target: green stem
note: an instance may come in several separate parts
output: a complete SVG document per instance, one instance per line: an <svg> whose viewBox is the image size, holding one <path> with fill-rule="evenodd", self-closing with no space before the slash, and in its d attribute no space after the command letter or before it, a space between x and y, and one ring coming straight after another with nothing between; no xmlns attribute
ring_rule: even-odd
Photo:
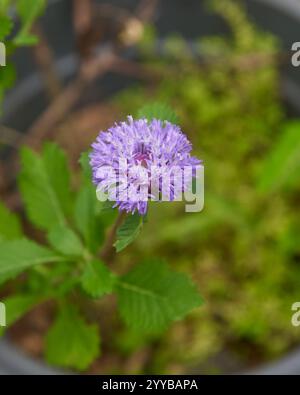
<svg viewBox="0 0 300 395"><path fill-rule="evenodd" d="M122 211L123 212L119 212L118 216L114 224L108 233L102 249L100 253L100 258L101 256L102 260L108 264L111 263L112 258L114 254L114 250L113 246L116 236L117 231L123 222L126 216L126 213Z"/></svg>

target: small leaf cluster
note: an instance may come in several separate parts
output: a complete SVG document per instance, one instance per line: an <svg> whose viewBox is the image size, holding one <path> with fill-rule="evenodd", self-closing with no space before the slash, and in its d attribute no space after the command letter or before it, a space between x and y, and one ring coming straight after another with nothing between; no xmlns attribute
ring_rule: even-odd
<svg viewBox="0 0 300 395"><path fill-rule="evenodd" d="M6 90L12 87L15 81L16 73L14 65L10 62L10 58L17 48L24 46L29 46L37 44L38 39L31 31L33 25L36 20L45 10L47 2L46 0L0 0L0 42L4 44L6 49L6 66L0 68L0 104L2 101Z"/></svg>

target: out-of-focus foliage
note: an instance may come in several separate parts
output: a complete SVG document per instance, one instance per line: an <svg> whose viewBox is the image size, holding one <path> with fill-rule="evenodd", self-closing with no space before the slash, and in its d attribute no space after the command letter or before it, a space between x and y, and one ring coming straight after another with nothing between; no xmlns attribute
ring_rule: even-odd
<svg viewBox="0 0 300 395"><path fill-rule="evenodd" d="M300 120L287 120L279 92L279 76L276 58L279 46L272 36L257 30L247 19L242 9L232 0L214 0L213 9L224 17L232 30L228 38L210 37L191 43L176 34L170 36L160 47L164 54L157 53L157 39L154 27L147 27L140 49L144 64L164 78L148 86L141 85L120 94L116 100L125 114L135 114L139 106L146 104L140 116L153 117L158 107L146 103L170 102L180 116L182 129L188 134L199 157L203 158L206 172L205 209L200 213L185 213L183 203L155 203L155 210L151 208L145 228L141 220L133 216L119 228L115 247L121 252L112 272L102 261L99 249L105 238L106 230L114 221L114 211L96 200L86 153L81 159L82 170L80 188L73 190L65 154L56 145L46 145L40 156L27 149L23 149L20 187L27 216L34 226L46 232L47 248L21 237L21 227L17 217L1 206L0 244L0 282L13 279L15 295L7 298L8 324L12 324L35 305L50 299L55 301L57 313L46 339L46 357L50 363L85 370L99 354L100 343L114 364L107 373L165 373L176 373L201 365L207 371L217 372L223 367L222 360L236 361L238 367L277 357L297 343L300 330L291 326L291 306L299 297L300 218L298 210L300 195L298 178ZM206 302L202 309L191 313L184 321L175 323L162 335L162 329L186 315L189 310L201 304L201 299L188 277L193 277ZM27 24L33 17L20 8L19 13L26 26L20 31L28 33ZM109 296L114 290L117 295L121 321L114 315L115 300ZM8 34L10 23L4 21L0 34ZM169 266L158 260L157 255L169 261ZM143 237L136 237L143 226ZM0 8L9 2L0 0ZM134 267L138 256L141 263Z"/></svg>
<svg viewBox="0 0 300 395"><path fill-rule="evenodd" d="M37 37L31 33L32 26L35 21L43 12L46 6L47 0L0 0L0 40L5 46L6 62L6 66L0 67L0 107L6 90L12 87L14 83L16 74L14 66L10 61L10 57L18 47L32 45L37 43Z"/></svg>
<svg viewBox="0 0 300 395"><path fill-rule="evenodd" d="M167 120L172 123L177 124L179 123L178 117L176 113L164 103L157 102L155 103L151 103L143 107L138 111L137 116L139 118L145 118L149 120L155 119L155 118L166 121Z"/></svg>
<svg viewBox="0 0 300 395"><path fill-rule="evenodd" d="M298 175L300 162L299 152L300 120L287 121L280 96L278 68L274 56L279 51L279 44L271 35L261 32L247 20L245 11L234 1L216 0L212 8L225 18L231 28L231 35L227 38L209 37L192 44L174 35L161 44L165 56L157 55L155 30L151 27L147 28L141 48L145 64L164 73L165 78L154 87L145 88L138 86L119 95L117 101L126 113L133 113L138 104L156 100L163 100L172 104L181 118L184 131L189 134L205 166L205 207L202 213L185 214L183 205L167 207L163 204L151 212L148 225L143 238L139 239L125 260L130 260L137 254L164 255L176 267L194 274L207 302L201 312L183 323L176 324L153 350L154 371L181 372L182 364L195 365L214 357L224 350L239 361L239 366L276 357L294 345L299 340L299 331L290 324L292 303L299 299L300 270L299 261L300 252L299 181ZM137 349L142 341L136 339ZM211 369L208 361L205 369ZM130 350L135 349L133 340ZM220 365L214 360L212 366Z"/></svg>
<svg viewBox="0 0 300 395"><path fill-rule="evenodd" d="M65 154L57 145L48 143L44 147L41 154L34 153L31 149L23 147L21 157L22 168L19 178L19 184L26 214L32 225L46 233L47 247L24 237L17 216L9 212L5 206L0 205L0 219L3 224L0 228L0 286L12 280L21 282L12 289L19 295L17 299L8 298L7 322L11 325L36 304L48 300L55 302L57 312L54 322L47 334L45 355L49 363L85 371L100 353L100 325L96 320L91 324L86 321L88 309L83 309L79 302L76 308L72 299L74 295L86 303L100 300L105 295L117 294L120 314L125 323L142 334L162 331L173 322L183 318L193 309L201 305L202 300L195 286L185 274L175 272L165 264L155 259L150 263L141 263L134 267L128 266L120 275L117 265L112 271L108 266L106 255L106 242L102 237L110 223L105 221L105 203L97 201L95 188L89 189L92 185L91 172L88 163L88 155L83 155L80 161L82 166L81 185L74 191L70 182L71 174ZM125 218L123 224L116 223L116 252L122 251L134 241L140 232L145 218L136 214ZM111 206L106 209L110 214L110 220L114 219L114 210ZM72 195L77 195L74 209ZM110 250L114 240L108 238ZM27 277L20 279L19 275L25 273ZM104 262L100 259L103 255Z"/></svg>
<svg viewBox="0 0 300 395"><path fill-rule="evenodd" d="M300 132L299 121L295 121L286 124L274 147L265 162L264 167L259 179L258 187L264 192L281 188L289 184L293 187L297 182L299 174L300 156Z"/></svg>

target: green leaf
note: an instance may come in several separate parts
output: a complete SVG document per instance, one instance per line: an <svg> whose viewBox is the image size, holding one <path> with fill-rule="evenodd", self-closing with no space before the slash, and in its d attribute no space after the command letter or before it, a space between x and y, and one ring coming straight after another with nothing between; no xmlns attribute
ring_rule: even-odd
<svg viewBox="0 0 300 395"><path fill-rule="evenodd" d="M113 291L115 283L115 277L113 273L109 270L105 264L98 260L93 260L95 261L89 262L83 275L82 282L82 286L85 291L94 298L98 298Z"/></svg>
<svg viewBox="0 0 300 395"><path fill-rule="evenodd" d="M11 0L0 0L0 9L1 13L5 14L6 13L8 8L11 4Z"/></svg>
<svg viewBox="0 0 300 395"><path fill-rule="evenodd" d="M83 251L84 249L80 239L75 232L66 226L58 225L53 228L48 235L48 240L53 249L67 256L79 257L83 255Z"/></svg>
<svg viewBox="0 0 300 395"><path fill-rule="evenodd" d="M104 202L100 202L97 198L96 193L96 189L92 183L92 170L89 161L89 152L82 153L79 161L82 169L82 186L77 195L75 203L74 218L76 226L84 239L86 245L90 251L94 253L98 250L103 234L104 227L99 215L103 210L105 206Z"/></svg>
<svg viewBox="0 0 300 395"><path fill-rule="evenodd" d="M151 103L146 105L139 110L137 114L138 118L145 118L149 120L156 119L158 119L164 121L168 121L177 125L179 121L178 117L171 107L164 103L156 102L155 103Z"/></svg>
<svg viewBox="0 0 300 395"><path fill-rule="evenodd" d="M23 24L32 24L35 19L42 13L46 5L46 0L18 0L17 3L17 11Z"/></svg>
<svg viewBox="0 0 300 395"><path fill-rule="evenodd" d="M60 261L62 258L57 254L47 248L39 245L32 241L25 239L18 240L0 242L0 283L14 277L33 266L41 264Z"/></svg>
<svg viewBox="0 0 300 395"><path fill-rule="evenodd" d="M34 35L30 34L28 34L20 33L14 40L14 44L18 46L32 46L37 44L38 42L38 37Z"/></svg>
<svg viewBox="0 0 300 395"><path fill-rule="evenodd" d="M92 180L92 169L90 165L90 160L89 156L90 152L88 150L87 152L83 152L80 157L79 162L81 166L83 174L91 183Z"/></svg>
<svg viewBox="0 0 300 395"><path fill-rule="evenodd" d="M24 315L35 305L40 301L40 297L36 295L31 295L17 294L6 298L3 302L5 306L6 312L6 328L0 328L0 337L4 333L5 329L12 325L19 319Z"/></svg>
<svg viewBox="0 0 300 395"><path fill-rule="evenodd" d="M293 122L289 122L285 127L279 139L266 159L258 181L259 190L263 192L273 191L283 186L298 180L298 176L300 168L300 121L295 121Z"/></svg>
<svg viewBox="0 0 300 395"><path fill-rule="evenodd" d="M143 224L143 217L136 213L136 214L128 216L126 218L124 222L118 230L117 233L117 240L114 245L118 253L124 249L136 239L140 232L142 228Z"/></svg>
<svg viewBox="0 0 300 395"><path fill-rule="evenodd" d="M278 246L281 252L286 255L294 255L299 253L300 251L300 223L297 217L295 217L295 223L291 220L287 228L280 236L278 242Z"/></svg>
<svg viewBox="0 0 300 395"><path fill-rule="evenodd" d="M103 226L100 221L98 216L101 211L102 207L102 203L97 200L95 188L94 188L91 183L83 185L83 186L78 193L75 203L74 218L76 226L78 230L81 234L84 240L86 245L91 252L96 252L99 246L101 240L101 236L103 232Z"/></svg>
<svg viewBox="0 0 300 395"><path fill-rule="evenodd" d="M17 0L17 12L20 18L21 22L21 28L14 40L15 45L32 45L37 42L37 38L30 34L30 30L33 23L42 13L44 11L46 4L46 0Z"/></svg>
<svg viewBox="0 0 300 395"><path fill-rule="evenodd" d="M31 150L27 148L23 148L21 154L21 162L22 168L19 180L20 189L21 191L28 217L36 226L46 230L51 230L56 224L65 225L66 219L72 207L72 198L69 179L70 178L66 158L64 153L59 147L54 144L45 144L42 155L43 156L39 156Z"/></svg>
<svg viewBox="0 0 300 395"><path fill-rule="evenodd" d="M9 17L2 15L0 15L0 41L10 34L11 30L12 30L13 24Z"/></svg>
<svg viewBox="0 0 300 395"><path fill-rule="evenodd" d="M0 201L0 240L3 239L11 240L12 239L20 238L22 235L21 225L19 220L17 216L9 211Z"/></svg>
<svg viewBox="0 0 300 395"><path fill-rule="evenodd" d="M176 33L175 34L171 34L164 42L164 50L167 56L174 58L178 61L181 61L187 59L192 59L192 55L193 56L188 43L180 34Z"/></svg>
<svg viewBox="0 0 300 395"><path fill-rule="evenodd" d="M14 65L10 63L7 63L5 67L0 67L0 85L2 88L7 89L13 86L14 83L16 78L16 71Z"/></svg>
<svg viewBox="0 0 300 395"><path fill-rule="evenodd" d="M98 357L100 353L100 340L98 327L95 325L90 325L85 322L74 306L68 305L63 308L59 313L53 325L48 332L46 339L46 358L49 363L67 368L74 368L82 371L83 370L87 369L94 359Z"/></svg>
<svg viewBox="0 0 300 395"><path fill-rule="evenodd" d="M202 300L194 285L188 277L184 274L171 271L167 265L161 262L148 261L137 266L119 281L118 290L119 307L121 315L125 322L132 328L142 331L155 333L163 330L173 321L181 319L191 310L201 305Z"/></svg>

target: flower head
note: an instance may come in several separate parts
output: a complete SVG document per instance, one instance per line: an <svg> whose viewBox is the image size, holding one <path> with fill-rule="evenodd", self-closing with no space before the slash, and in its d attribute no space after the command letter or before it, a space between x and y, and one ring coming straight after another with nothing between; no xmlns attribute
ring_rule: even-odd
<svg viewBox="0 0 300 395"><path fill-rule="evenodd" d="M187 189L191 182L195 169L201 162L190 154L192 146L188 139L178 126L166 121L141 119L135 120L130 115L126 122L117 123L106 131L100 133L92 147L92 152L89 157L93 173L93 181L99 190L108 194L109 200L113 200L120 211L133 212L137 211L142 215L146 215L149 200L174 200ZM190 172L183 172L184 169L190 169Z"/></svg>

